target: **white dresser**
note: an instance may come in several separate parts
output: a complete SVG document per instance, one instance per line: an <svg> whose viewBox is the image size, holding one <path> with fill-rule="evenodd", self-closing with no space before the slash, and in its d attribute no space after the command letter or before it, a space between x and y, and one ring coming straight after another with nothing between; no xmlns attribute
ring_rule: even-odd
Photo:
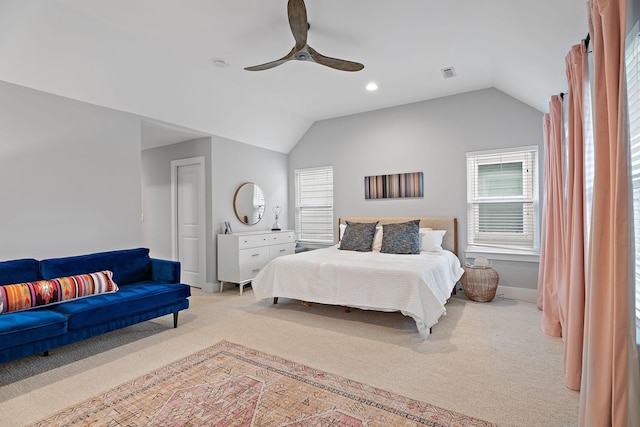
<svg viewBox="0 0 640 427"><path fill-rule="evenodd" d="M219 234L217 242L217 257L218 261L217 272L220 285L220 292L222 292L224 282L239 284L240 294L242 295L244 285L250 282L269 261L279 256L295 253L295 235L293 231L259 231L228 234Z"/></svg>

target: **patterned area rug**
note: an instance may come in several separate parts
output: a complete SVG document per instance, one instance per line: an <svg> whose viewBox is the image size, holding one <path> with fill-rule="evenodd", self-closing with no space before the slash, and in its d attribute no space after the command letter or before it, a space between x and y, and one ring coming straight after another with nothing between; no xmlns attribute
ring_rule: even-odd
<svg viewBox="0 0 640 427"><path fill-rule="evenodd" d="M398 395L235 344L224 341L62 411L38 422L34 426L309 426L435 426L489 426L493 424Z"/></svg>

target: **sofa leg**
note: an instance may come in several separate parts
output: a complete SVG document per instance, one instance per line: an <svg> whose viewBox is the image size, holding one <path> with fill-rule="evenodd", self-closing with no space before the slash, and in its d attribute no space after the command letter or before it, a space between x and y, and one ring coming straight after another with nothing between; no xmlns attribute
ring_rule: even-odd
<svg viewBox="0 0 640 427"><path fill-rule="evenodd" d="M278 297L274 297L273 300L273 304L277 304L278 302Z"/></svg>
<svg viewBox="0 0 640 427"><path fill-rule="evenodd" d="M43 353L43 357L47 357L49 356L49 352L48 350L44 352Z"/></svg>
<svg viewBox="0 0 640 427"><path fill-rule="evenodd" d="M179 312L174 312L173 315L174 324L174 328L177 328L178 322L178 316Z"/></svg>

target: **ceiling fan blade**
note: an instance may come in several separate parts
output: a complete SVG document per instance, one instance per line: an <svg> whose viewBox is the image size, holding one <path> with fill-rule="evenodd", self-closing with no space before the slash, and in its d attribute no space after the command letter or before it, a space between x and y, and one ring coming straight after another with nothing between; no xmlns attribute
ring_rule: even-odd
<svg viewBox="0 0 640 427"><path fill-rule="evenodd" d="M344 71L348 71L353 72L362 70L365 66L363 64L351 61L328 57L321 54L309 46L308 50L312 58L316 63L330 67L339 70Z"/></svg>
<svg viewBox="0 0 640 427"><path fill-rule="evenodd" d="M294 55L296 51L295 46L288 54L281 58L270 62L254 66L244 68L245 70L250 71L260 71L269 69L275 67L284 63L294 58L295 60Z"/></svg>
<svg viewBox="0 0 640 427"><path fill-rule="evenodd" d="M281 60L278 60L259 65L248 67L243 68L248 71L260 71L269 69L275 67L284 63L288 61L289 60L285 60L279 59Z"/></svg>
<svg viewBox="0 0 640 427"><path fill-rule="evenodd" d="M307 38L309 26L308 24L305 4L303 0L289 0L288 5L288 15L290 27L293 35L296 42L295 49L299 50L307 44Z"/></svg>

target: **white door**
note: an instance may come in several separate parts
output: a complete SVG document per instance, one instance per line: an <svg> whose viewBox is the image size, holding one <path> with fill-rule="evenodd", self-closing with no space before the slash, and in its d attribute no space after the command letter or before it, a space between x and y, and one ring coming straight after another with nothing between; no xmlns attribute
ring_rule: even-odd
<svg viewBox="0 0 640 427"><path fill-rule="evenodd" d="M206 282L206 255L205 236L206 222L205 217L204 162L204 158L196 158L172 161L173 225L173 232L174 236L173 243L174 258L181 262L181 282L201 288Z"/></svg>

